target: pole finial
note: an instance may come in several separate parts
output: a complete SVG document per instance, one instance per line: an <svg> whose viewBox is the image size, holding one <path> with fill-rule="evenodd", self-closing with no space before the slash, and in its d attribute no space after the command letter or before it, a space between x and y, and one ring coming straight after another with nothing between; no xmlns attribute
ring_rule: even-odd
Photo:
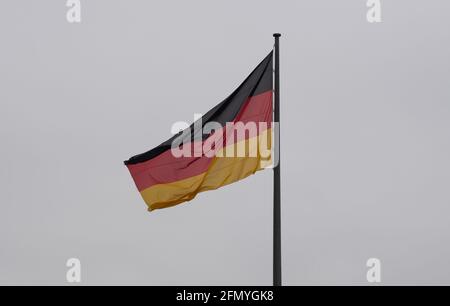
<svg viewBox="0 0 450 306"><path fill-rule="evenodd" d="M280 37L281 37L281 34L279 33L275 33L274 32L273 37L277 37L275 38Z"/></svg>

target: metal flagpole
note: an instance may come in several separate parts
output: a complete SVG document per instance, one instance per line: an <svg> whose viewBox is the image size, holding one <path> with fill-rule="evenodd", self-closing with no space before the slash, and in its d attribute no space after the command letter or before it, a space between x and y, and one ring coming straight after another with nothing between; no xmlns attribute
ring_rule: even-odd
<svg viewBox="0 0 450 306"><path fill-rule="evenodd" d="M273 35L275 39L275 79L274 86L275 84L274 95L274 122L276 122L275 127L279 127L275 131L275 144L276 146L274 152L278 155L273 161L277 163L274 169L274 185L273 194L274 198L273 219L273 286L282 286L281 249L281 206L280 208L281 200L280 177L280 161L281 157L280 150L280 86L279 65L280 67L279 58L279 39L282 34L276 33Z"/></svg>

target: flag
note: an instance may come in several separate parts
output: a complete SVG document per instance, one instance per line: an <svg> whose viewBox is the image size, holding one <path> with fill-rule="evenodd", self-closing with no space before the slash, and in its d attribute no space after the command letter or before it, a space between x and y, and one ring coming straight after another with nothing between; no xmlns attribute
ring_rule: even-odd
<svg viewBox="0 0 450 306"><path fill-rule="evenodd" d="M259 170L266 168L272 163L271 155L273 96L273 52L270 52L237 89L227 98L213 108L187 128L148 152L131 157L125 163L141 195L150 211L176 205L193 199L198 193L218 188L243 179Z"/></svg>

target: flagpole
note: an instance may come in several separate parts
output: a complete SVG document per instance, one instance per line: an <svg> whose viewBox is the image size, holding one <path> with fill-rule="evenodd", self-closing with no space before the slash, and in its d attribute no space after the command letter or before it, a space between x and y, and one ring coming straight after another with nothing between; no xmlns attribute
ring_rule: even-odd
<svg viewBox="0 0 450 306"><path fill-rule="evenodd" d="M280 149L280 86L279 65L280 67L279 58L279 39L282 34L276 33L273 36L275 40L275 74L274 107L274 122L276 122L275 139L276 146L274 151L278 156L273 160L277 163L274 168L274 185L273 194L274 198L273 219L273 286L282 286L281 259L281 199L280 176L280 162L281 158Z"/></svg>

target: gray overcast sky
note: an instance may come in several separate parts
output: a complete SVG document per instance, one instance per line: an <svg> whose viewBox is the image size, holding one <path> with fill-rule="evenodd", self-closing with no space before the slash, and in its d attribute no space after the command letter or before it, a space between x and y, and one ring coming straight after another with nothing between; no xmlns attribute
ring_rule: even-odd
<svg viewBox="0 0 450 306"><path fill-rule="evenodd" d="M365 1L310 0L306 1L209 1L205 0L173 1L82 0L82 24L67 23L65 1L7 1L0 4L0 161L0 284L66 284L66 259L77 256L82 262L82 284L217 285L270 285L272 281L272 173L268 170L219 190L202 194L190 203L149 214L122 161L155 146L169 137L172 123L180 120L193 121L193 113L203 113L229 95L273 46L272 32L281 32L282 135L283 277L287 285L324 284L366 284L366 259L377 256L382 262L382 284L450 284L450 88L450 2L446 0L382 0L382 24L368 24Z"/></svg>

